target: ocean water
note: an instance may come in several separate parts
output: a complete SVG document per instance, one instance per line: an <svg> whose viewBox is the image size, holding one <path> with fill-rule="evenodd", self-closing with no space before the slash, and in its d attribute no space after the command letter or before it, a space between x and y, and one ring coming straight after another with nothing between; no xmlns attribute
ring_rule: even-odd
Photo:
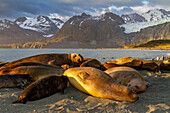
<svg viewBox="0 0 170 113"><path fill-rule="evenodd" d="M146 59L153 59L157 57L157 56L161 57L164 55L165 57L169 56L170 58L170 50L148 50L130 49L0 49L0 62L8 62L12 61L26 57L39 54L56 53L77 53L81 54L84 58L95 58L99 60L99 61L103 63L110 60L125 57L139 58Z"/></svg>

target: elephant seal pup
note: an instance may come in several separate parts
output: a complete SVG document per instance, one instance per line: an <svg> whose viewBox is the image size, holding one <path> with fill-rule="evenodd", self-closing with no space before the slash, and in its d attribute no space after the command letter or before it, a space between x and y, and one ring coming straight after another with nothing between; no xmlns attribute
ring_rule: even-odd
<svg viewBox="0 0 170 113"><path fill-rule="evenodd" d="M100 63L101 62L96 59L88 58L84 58L83 63L79 66L82 67L93 67L99 69L101 69L102 64Z"/></svg>
<svg viewBox="0 0 170 113"><path fill-rule="evenodd" d="M65 69L61 69L61 66L60 68L56 68L48 66L15 66L17 67L6 69L0 70L0 75L15 74L27 74L31 75L34 81L38 80L46 76L53 75L51 74L58 76L59 76L64 73Z"/></svg>
<svg viewBox="0 0 170 113"><path fill-rule="evenodd" d="M6 68L11 65L14 65L15 63L22 62L36 62L46 64L61 66L61 65L66 64L76 66L80 66L80 65L83 60L83 58L80 54L74 53L70 54L41 54L33 56L28 57L14 61L7 64L1 67L0 70L4 68Z"/></svg>
<svg viewBox="0 0 170 113"><path fill-rule="evenodd" d="M130 88L137 93L140 93L145 91L146 89L146 85L147 85L143 78L142 79L142 75L136 70L132 68L123 66L124 67L116 67L106 70L105 72L108 74L116 81L120 84L124 85Z"/></svg>
<svg viewBox="0 0 170 113"><path fill-rule="evenodd" d="M138 95L130 90L129 88L123 85L119 84L110 77L109 75L102 71L98 69L91 67L77 67L75 68L71 68L66 70L63 75L68 77L69 80L72 85L78 89L83 92L91 95L97 97L111 99L120 101L124 101L133 102L137 100L138 99Z"/></svg>
<svg viewBox="0 0 170 113"><path fill-rule="evenodd" d="M131 67L137 69L141 69L141 68L143 64L143 62L139 60L134 59L130 57L125 57L121 58L109 61L106 63L112 63L122 66L126 66Z"/></svg>
<svg viewBox="0 0 170 113"><path fill-rule="evenodd" d="M0 88L17 88L15 87L22 88L22 90L27 83L28 82L33 82L32 77L28 74L22 74L24 75L20 74L21 75L17 74L19 75L4 75L0 76Z"/></svg>
<svg viewBox="0 0 170 113"><path fill-rule="evenodd" d="M21 103L26 104L27 101L31 101L36 100L50 96L58 92L64 93L64 90L67 86L68 78L64 76L56 76L50 75L52 76L45 77L39 80L34 82L31 84L23 91L18 100L14 101L13 104L16 103Z"/></svg>

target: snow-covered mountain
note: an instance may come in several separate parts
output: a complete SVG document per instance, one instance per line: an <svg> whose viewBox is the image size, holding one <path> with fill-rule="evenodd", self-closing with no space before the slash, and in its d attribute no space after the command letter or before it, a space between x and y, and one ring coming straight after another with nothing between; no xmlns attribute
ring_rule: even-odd
<svg viewBox="0 0 170 113"><path fill-rule="evenodd" d="M141 21L139 21L139 18L138 18L134 18L137 17L137 16L133 16L136 15L136 14L123 15L121 16L124 20L126 24L120 25L120 26L125 28L125 33L138 32L142 29L152 26L159 25L157 24L162 24L168 22L170 22L170 12L167 11L163 9L157 9L153 10L149 10L148 12L140 14L138 14L138 17L139 17L140 17L140 20L142 20L143 17L145 21Z"/></svg>
<svg viewBox="0 0 170 113"><path fill-rule="evenodd" d="M153 10L149 10L148 12L140 14L149 22L152 21L157 21L168 18L169 16L170 18L170 13L167 11L163 9L157 9Z"/></svg>
<svg viewBox="0 0 170 113"><path fill-rule="evenodd" d="M24 29L20 27L16 23L6 19L2 20L0 22L0 44L8 44L19 43L23 43L33 41L37 41L42 39L43 38L42 34L41 34L37 32L32 30Z"/></svg>
<svg viewBox="0 0 170 113"><path fill-rule="evenodd" d="M2 20L0 20L0 30L2 30L10 28L11 25L15 25L14 24L13 22L6 19Z"/></svg>
<svg viewBox="0 0 170 113"><path fill-rule="evenodd" d="M142 16L136 13L132 14L125 14L121 16L121 19L122 17L126 24L127 23L131 23L142 22L146 22L147 20Z"/></svg>
<svg viewBox="0 0 170 113"><path fill-rule="evenodd" d="M19 25L21 28L26 29L32 30L35 31L42 33L44 37L50 37L57 33L59 29L60 29L64 22L58 19L54 18L50 18L46 16L40 16L33 18L19 17L19 18L15 20L15 23Z"/></svg>

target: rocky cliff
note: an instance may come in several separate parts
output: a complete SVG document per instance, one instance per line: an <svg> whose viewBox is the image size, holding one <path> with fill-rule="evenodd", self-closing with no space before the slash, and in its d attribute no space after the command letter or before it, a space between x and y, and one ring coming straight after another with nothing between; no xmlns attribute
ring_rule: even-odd
<svg viewBox="0 0 170 113"><path fill-rule="evenodd" d="M75 16L69 19L63 26L56 35L51 38L48 42L59 42L59 44L67 44L67 46L74 47L118 47L123 46L125 45L124 38L125 38L124 29L119 26L119 25L124 24L124 22L122 18L112 13L107 13L103 15L99 16L91 16L84 13L83 14L79 16Z"/></svg>

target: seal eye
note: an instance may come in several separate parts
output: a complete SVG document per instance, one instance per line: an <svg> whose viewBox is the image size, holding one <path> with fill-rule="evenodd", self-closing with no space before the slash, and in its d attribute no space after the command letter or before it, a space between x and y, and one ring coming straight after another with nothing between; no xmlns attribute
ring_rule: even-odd
<svg viewBox="0 0 170 113"><path fill-rule="evenodd" d="M132 84L128 84L127 87L130 87L131 85Z"/></svg>
<svg viewBox="0 0 170 113"><path fill-rule="evenodd" d="M139 89L138 85L137 87L136 85L135 88Z"/></svg>

